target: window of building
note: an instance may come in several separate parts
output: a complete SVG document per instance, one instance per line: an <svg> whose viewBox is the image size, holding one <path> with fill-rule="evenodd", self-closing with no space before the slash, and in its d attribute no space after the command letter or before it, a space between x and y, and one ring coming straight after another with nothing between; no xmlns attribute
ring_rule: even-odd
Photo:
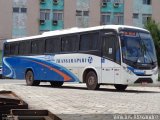
<svg viewBox="0 0 160 120"><path fill-rule="evenodd" d="M73 36L67 36L62 38L62 51L66 52L70 52L78 50L75 48L77 48L76 45L78 38L79 37L75 35Z"/></svg>
<svg viewBox="0 0 160 120"><path fill-rule="evenodd" d="M133 13L133 17L134 19L138 19L139 18L139 14L137 13Z"/></svg>
<svg viewBox="0 0 160 120"><path fill-rule="evenodd" d="M83 11L83 16L89 16L89 11Z"/></svg>
<svg viewBox="0 0 160 120"><path fill-rule="evenodd" d="M147 5L151 5L151 0L143 0L143 4Z"/></svg>
<svg viewBox="0 0 160 120"><path fill-rule="evenodd" d="M26 13L27 12L27 8L24 8L14 7L13 10L14 13Z"/></svg>
<svg viewBox="0 0 160 120"><path fill-rule="evenodd" d="M60 38L56 37L58 38L47 38L46 41L46 53L57 53L61 51L61 42Z"/></svg>
<svg viewBox="0 0 160 120"><path fill-rule="evenodd" d="M114 0L114 3L124 3L124 0Z"/></svg>
<svg viewBox="0 0 160 120"><path fill-rule="evenodd" d="M103 13L101 16L101 24L104 25L111 24L111 14L109 13Z"/></svg>
<svg viewBox="0 0 160 120"><path fill-rule="evenodd" d="M19 13L20 9L19 7L14 7L13 10L14 13Z"/></svg>
<svg viewBox="0 0 160 120"><path fill-rule="evenodd" d="M82 16L82 11L78 10L76 10L76 16Z"/></svg>
<svg viewBox="0 0 160 120"><path fill-rule="evenodd" d="M151 16L152 18L151 14L143 14L142 17L142 24L144 24L149 20L151 20Z"/></svg>
<svg viewBox="0 0 160 120"><path fill-rule="evenodd" d="M21 8L21 13L27 13L27 8Z"/></svg>
<svg viewBox="0 0 160 120"><path fill-rule="evenodd" d="M54 11L53 14L53 20L63 20L63 12L61 11Z"/></svg>
<svg viewBox="0 0 160 120"><path fill-rule="evenodd" d="M101 4L104 6L106 6L108 2L111 2L111 0L101 0Z"/></svg>
<svg viewBox="0 0 160 120"><path fill-rule="evenodd" d="M82 51L93 50L97 50L98 46L99 33L97 32L98 33L94 33L82 34L80 37L80 50Z"/></svg>
<svg viewBox="0 0 160 120"><path fill-rule="evenodd" d="M118 25L122 25L124 21L124 17L122 13L116 13L114 16L114 23Z"/></svg>
<svg viewBox="0 0 160 120"><path fill-rule="evenodd" d="M76 10L76 16L89 16L89 11Z"/></svg>
<svg viewBox="0 0 160 120"><path fill-rule="evenodd" d="M103 4L104 3L111 2L111 0L101 0Z"/></svg>
<svg viewBox="0 0 160 120"><path fill-rule="evenodd" d="M40 10L40 20L49 20L50 18L50 10L46 10L48 9L44 10Z"/></svg>

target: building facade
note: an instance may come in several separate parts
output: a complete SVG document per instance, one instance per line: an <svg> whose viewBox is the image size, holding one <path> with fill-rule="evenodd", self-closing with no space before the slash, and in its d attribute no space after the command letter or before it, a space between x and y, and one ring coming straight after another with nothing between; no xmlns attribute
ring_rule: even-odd
<svg viewBox="0 0 160 120"><path fill-rule="evenodd" d="M0 49L1 49L3 44L2 44L4 39L6 39L11 38L12 34L12 0L6 0L8 1L4 0L0 0Z"/></svg>
<svg viewBox="0 0 160 120"><path fill-rule="evenodd" d="M129 25L137 26L138 27L142 27L143 29L145 22L146 24L146 21L152 18L153 19L157 22L160 22L160 14L157 12L160 11L160 6L159 8L160 2L159 0L125 0L124 17L124 24Z"/></svg>
<svg viewBox="0 0 160 120"><path fill-rule="evenodd" d="M43 22L40 26L40 31L46 31L75 27L88 27L100 25L113 24L122 24L143 27L147 20L151 18L155 19L158 22L160 22L160 15L158 15L158 11L160 11L160 1L158 0L45 0L41 0L40 7L41 8L40 12L40 16L44 16L39 20ZM45 16L43 12L41 11L49 11L46 14L47 18L43 17ZM53 4L56 1L56 5ZM44 19L46 23L44 25ZM52 24L55 22L57 24ZM47 2L42 2L45 1ZM53 14L56 13L58 14Z"/></svg>
<svg viewBox="0 0 160 120"><path fill-rule="evenodd" d="M63 15L64 11L64 0L40 0L40 13L39 26L40 24L39 29L41 32L54 30L63 29L64 27L64 18L63 20L64 13Z"/></svg>
<svg viewBox="0 0 160 120"><path fill-rule="evenodd" d="M102 0L101 3L101 23L100 23L101 25L112 24L124 24L124 0Z"/></svg>
<svg viewBox="0 0 160 120"><path fill-rule="evenodd" d="M28 36L35 35L39 34L39 25L37 21L38 21L39 17L39 0L0 0L0 49L2 49L3 41L7 39L23 37Z"/></svg>

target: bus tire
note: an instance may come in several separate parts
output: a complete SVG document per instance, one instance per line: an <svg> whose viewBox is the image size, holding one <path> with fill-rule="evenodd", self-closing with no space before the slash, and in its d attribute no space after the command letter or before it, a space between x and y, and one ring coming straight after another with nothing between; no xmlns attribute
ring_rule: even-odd
<svg viewBox="0 0 160 120"><path fill-rule="evenodd" d="M94 71L91 71L87 73L86 79L86 83L88 90L94 90L99 89L100 85L99 86L97 76Z"/></svg>
<svg viewBox="0 0 160 120"><path fill-rule="evenodd" d="M125 89L126 89L128 85L115 84L114 87L115 85L116 90L121 91L125 91Z"/></svg>
<svg viewBox="0 0 160 120"><path fill-rule="evenodd" d="M40 83L40 81L36 80L35 82L33 72L30 70L26 72L25 77L27 86L38 86Z"/></svg>
<svg viewBox="0 0 160 120"><path fill-rule="evenodd" d="M51 81L50 83L52 87L61 87L63 85L64 81Z"/></svg>

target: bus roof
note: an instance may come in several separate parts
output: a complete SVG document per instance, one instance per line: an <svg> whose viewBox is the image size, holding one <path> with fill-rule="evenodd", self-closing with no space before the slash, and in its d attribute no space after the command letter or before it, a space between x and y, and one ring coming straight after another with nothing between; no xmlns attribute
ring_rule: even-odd
<svg viewBox="0 0 160 120"><path fill-rule="evenodd" d="M46 37L53 36L62 35L75 33L84 32L95 30L106 29L113 29L117 31L118 31L119 28L129 28L141 30L148 32L146 29L141 28L132 26L120 25L102 25L104 26L100 26L85 28L78 28L76 27L67 29L59 30L58 30L46 32L42 33L44 34L38 35L27 37L20 38L14 39L9 39L4 42L11 42L20 41L33 39Z"/></svg>

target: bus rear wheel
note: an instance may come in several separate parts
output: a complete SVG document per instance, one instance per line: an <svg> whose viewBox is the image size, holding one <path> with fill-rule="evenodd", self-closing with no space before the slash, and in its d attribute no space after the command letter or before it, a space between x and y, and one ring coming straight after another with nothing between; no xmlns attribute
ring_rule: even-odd
<svg viewBox="0 0 160 120"><path fill-rule="evenodd" d="M35 82L33 72L29 70L30 71L27 71L25 75L26 83L28 86L38 86L40 83L40 81L36 80Z"/></svg>
<svg viewBox="0 0 160 120"><path fill-rule="evenodd" d="M121 91L125 91L125 90L127 87L127 85L116 84L114 85L116 89L116 90Z"/></svg>
<svg viewBox="0 0 160 120"><path fill-rule="evenodd" d="M88 72L88 73L86 77L86 83L88 90L94 90L99 89L100 85L98 83L97 74L96 76L95 72L92 71Z"/></svg>
<svg viewBox="0 0 160 120"><path fill-rule="evenodd" d="M51 81L50 83L52 87L61 87L62 86L64 82L62 81Z"/></svg>

